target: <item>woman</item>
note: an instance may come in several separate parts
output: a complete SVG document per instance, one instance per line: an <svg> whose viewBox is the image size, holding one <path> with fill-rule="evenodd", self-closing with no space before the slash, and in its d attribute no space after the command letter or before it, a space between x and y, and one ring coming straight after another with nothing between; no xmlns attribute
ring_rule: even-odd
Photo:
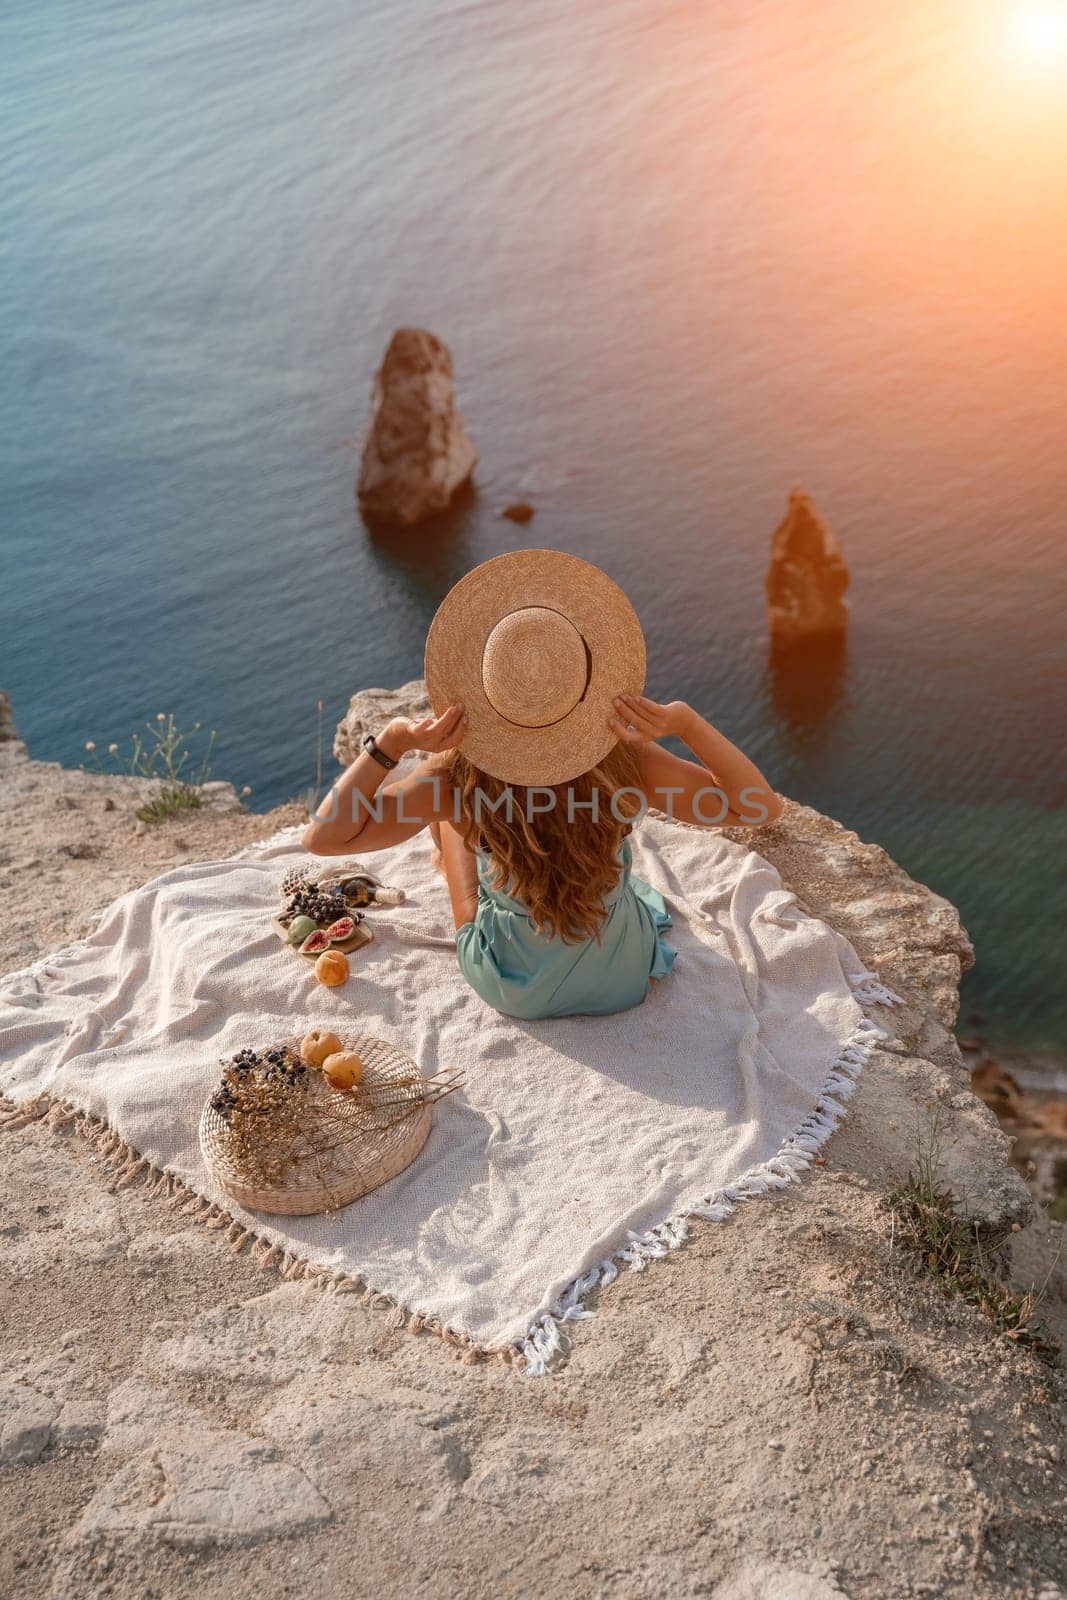
<svg viewBox="0 0 1067 1600"><path fill-rule="evenodd" d="M685 702L659 704L642 694L645 660L639 625L626 597L598 568L559 552L521 551L489 561L463 578L442 603L427 638L426 677L431 703L444 709L420 722L396 717L365 746L317 811L304 836L305 849L326 855L388 848L430 826L448 881L460 967L476 992L497 1011L525 1019L621 1011L638 1004L671 969L676 954L661 938L672 922L660 894L631 872L630 831L649 806L699 827L764 823L779 816L782 804L754 764ZM381 788L387 772L412 750L425 756L408 775ZM680 759L657 743L671 734L686 743L697 760Z"/></svg>

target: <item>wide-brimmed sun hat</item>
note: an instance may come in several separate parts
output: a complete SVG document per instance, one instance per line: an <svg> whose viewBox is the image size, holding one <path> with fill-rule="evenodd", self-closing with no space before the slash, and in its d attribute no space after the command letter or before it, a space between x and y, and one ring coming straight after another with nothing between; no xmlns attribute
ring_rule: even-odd
<svg viewBox="0 0 1067 1600"><path fill-rule="evenodd" d="M642 693L647 656L639 620L624 592L598 567L573 555L546 549L528 549L500 555L471 570L446 595L433 620L426 640L424 672L430 704L439 716L453 703L462 702L470 723L460 749L477 768L509 784L551 786L566 783L600 763L619 739L609 723L617 693Z"/></svg>

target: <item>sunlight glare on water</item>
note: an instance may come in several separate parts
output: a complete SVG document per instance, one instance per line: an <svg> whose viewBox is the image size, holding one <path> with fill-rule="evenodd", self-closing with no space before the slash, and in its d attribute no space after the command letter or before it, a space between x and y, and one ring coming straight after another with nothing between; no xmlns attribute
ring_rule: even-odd
<svg viewBox="0 0 1067 1600"><path fill-rule="evenodd" d="M1059 6L1047 5L1029 5L1018 9L1014 14L1009 24L1016 51L1025 63L1038 68L1054 70L1067 63L1067 10Z"/></svg>

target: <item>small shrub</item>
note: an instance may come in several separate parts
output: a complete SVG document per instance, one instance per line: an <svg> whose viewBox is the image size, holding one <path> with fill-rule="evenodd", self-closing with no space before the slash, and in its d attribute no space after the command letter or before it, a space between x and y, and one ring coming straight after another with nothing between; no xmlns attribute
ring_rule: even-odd
<svg viewBox="0 0 1067 1600"><path fill-rule="evenodd" d="M86 769L110 775L138 777L162 782L159 794L138 809L136 817L147 823L159 822L182 811L199 808L203 804L200 788L209 779L216 732L211 730L198 757L191 750L201 731L201 724L197 722L187 734L181 730L173 713L160 712L153 723L145 723L145 733L132 733L129 753L123 754L118 743L109 743L104 760L93 741L87 741L85 748L92 759Z"/></svg>
<svg viewBox="0 0 1067 1600"><path fill-rule="evenodd" d="M200 808L203 802L200 790L182 782L177 784L165 784L158 795L139 808L136 814L139 819L147 823L153 823L161 821L184 810Z"/></svg>
<svg viewBox="0 0 1067 1600"><path fill-rule="evenodd" d="M160 712L153 723L145 723L145 734L132 733L129 754L123 755L117 742L107 745L107 762L102 758L94 741L87 741L85 748L92 758L87 769L110 774L162 780L165 784L195 789L209 780L211 769L210 763L217 732L211 729L201 755L195 759L190 747L201 733L201 724L196 722L188 733L181 730L173 713Z"/></svg>
<svg viewBox="0 0 1067 1600"><path fill-rule="evenodd" d="M1058 1364L1060 1352L1055 1340L1035 1317L1044 1289L1019 1293L1004 1281L1011 1229L996 1230L961 1211L952 1193L939 1185L939 1113L934 1114L929 1142L924 1146L920 1135L916 1166L887 1192L882 1202L892 1217L892 1247L901 1250L918 1273L937 1280L943 1289L978 1309L991 1322L998 1334L1050 1365Z"/></svg>

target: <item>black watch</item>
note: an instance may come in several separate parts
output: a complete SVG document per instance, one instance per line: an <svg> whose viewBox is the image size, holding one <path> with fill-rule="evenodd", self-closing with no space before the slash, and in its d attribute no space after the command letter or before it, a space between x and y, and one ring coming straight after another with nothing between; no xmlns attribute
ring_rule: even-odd
<svg viewBox="0 0 1067 1600"><path fill-rule="evenodd" d="M362 741L362 747L381 765L388 770L394 768L398 765L397 761L391 758L380 749L373 734L367 734Z"/></svg>

